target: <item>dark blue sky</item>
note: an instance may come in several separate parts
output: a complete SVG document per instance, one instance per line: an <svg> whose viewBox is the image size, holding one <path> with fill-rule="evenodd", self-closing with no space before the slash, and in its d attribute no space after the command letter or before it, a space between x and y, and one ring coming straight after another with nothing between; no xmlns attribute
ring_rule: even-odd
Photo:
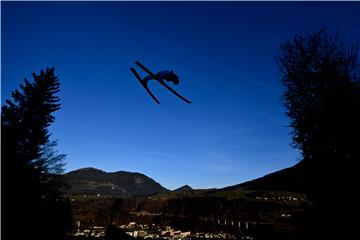
<svg viewBox="0 0 360 240"><path fill-rule="evenodd" d="M56 113L56 121L51 128L54 139L58 139L58 148L61 153L66 153L66 171L91 166L108 171L123 170L141 172L153 178L167 188L174 188L186 184L196 188L222 187L242 182L295 164L300 156L297 150L291 149L288 122L280 100L282 88L278 81L280 76L275 60L279 53L279 45L299 33L308 33L326 25L332 33L338 33L349 42L358 41L360 34L360 2L335 3L331 2L302 2L298 3L272 2L158 2L154 3L132 2L51 2L1 2L2 38L1 56L2 102L27 77L45 67L54 66L61 81L61 96L62 109ZM139 60L154 71L173 69L180 77L180 85L173 87L193 102L189 106L154 82L149 85L163 104L156 105L128 70L135 60Z"/></svg>

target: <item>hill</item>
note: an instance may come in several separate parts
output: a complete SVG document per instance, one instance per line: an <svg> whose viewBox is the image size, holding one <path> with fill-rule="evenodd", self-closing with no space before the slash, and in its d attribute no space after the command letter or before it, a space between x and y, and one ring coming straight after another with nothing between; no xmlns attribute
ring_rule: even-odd
<svg viewBox="0 0 360 240"><path fill-rule="evenodd" d="M158 183L152 179L143 174L123 171L111 172L107 172L94 168L83 168L64 174L65 181L70 187L67 192L68 194L101 195L125 198L136 196L152 194L169 192L169 190L163 187Z"/></svg>
<svg viewBox="0 0 360 240"><path fill-rule="evenodd" d="M256 190L279 191L285 191L290 192L305 193L305 181L304 183L305 169L302 161L291 167L287 168L271 173L259 178L239 184L231 186L221 189L222 190L230 190L228 191L239 189L252 189Z"/></svg>
<svg viewBox="0 0 360 240"><path fill-rule="evenodd" d="M173 192L184 192L193 191L193 187L192 189L189 185L185 185L172 191Z"/></svg>

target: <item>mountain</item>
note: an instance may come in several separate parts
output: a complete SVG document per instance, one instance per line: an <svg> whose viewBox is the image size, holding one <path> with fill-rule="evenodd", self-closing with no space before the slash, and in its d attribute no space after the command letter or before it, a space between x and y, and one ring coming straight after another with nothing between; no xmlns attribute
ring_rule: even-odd
<svg viewBox="0 0 360 240"><path fill-rule="evenodd" d="M66 193L71 194L98 195L96 194L125 198L135 196L169 192L169 190L163 187L158 183L152 179L143 174L123 171L113 172L107 172L94 168L83 168L64 174L65 181L70 187Z"/></svg>
<svg viewBox="0 0 360 240"><path fill-rule="evenodd" d="M241 189L248 190L280 191L305 193L305 185L304 181L305 171L303 162L300 162L293 166L264 176L250 181L220 189L209 189L201 191L195 190L186 185L172 191L168 190L152 179L140 173L136 173L121 171L108 173L98 169L92 168L84 168L70 172L64 175L65 180L70 187L67 193L72 194L97 195L97 194L124 198L136 196L147 195L161 193L171 193L183 195L184 194L189 195L206 193L207 192L222 192L226 194L231 194Z"/></svg>
<svg viewBox="0 0 360 240"><path fill-rule="evenodd" d="M173 192L186 192L193 191L193 187L192 189L189 185L185 185L172 191Z"/></svg>
<svg viewBox="0 0 360 240"><path fill-rule="evenodd" d="M227 190L246 189L250 189L276 191L283 191L303 193L305 192L305 183L304 179L305 175L305 169L303 161L301 161L293 166L288 168L283 169L266 175L262 177L236 185L224 188L221 190Z"/></svg>

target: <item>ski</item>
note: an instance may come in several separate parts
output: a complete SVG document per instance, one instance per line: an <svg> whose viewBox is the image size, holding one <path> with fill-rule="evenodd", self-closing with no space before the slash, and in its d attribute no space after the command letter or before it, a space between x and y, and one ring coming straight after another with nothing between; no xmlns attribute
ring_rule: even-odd
<svg viewBox="0 0 360 240"><path fill-rule="evenodd" d="M161 104L160 102L154 95L148 87L147 85L147 81L146 84L141 78L134 68L131 67L130 69L134 75L138 80L143 87L156 103Z"/></svg>

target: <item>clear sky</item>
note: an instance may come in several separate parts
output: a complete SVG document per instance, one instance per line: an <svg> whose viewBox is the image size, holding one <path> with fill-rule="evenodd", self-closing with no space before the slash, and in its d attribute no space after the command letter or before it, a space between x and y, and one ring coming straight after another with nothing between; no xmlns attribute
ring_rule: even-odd
<svg viewBox="0 0 360 240"><path fill-rule="evenodd" d="M360 34L360 2L302 2L298 3L272 2L158 2L154 3L134 2L32 2L1 2L1 69L1 100L9 98L10 91L18 87L25 77L31 79L31 73L46 67L55 67L56 73L61 80L61 110L55 113L56 120L51 129L53 139L58 139L58 151L66 154L66 172L83 167L94 167L107 171L123 170L143 173L171 189L187 184L195 188L224 187L262 176L266 174L295 164L300 158L298 151L291 148L288 124L281 101L282 87L279 82L280 75L275 59L279 54L279 45L299 33L308 33L326 25L331 33L338 33L349 42L358 41ZM156 105L129 71L137 59L155 72L166 69L174 70L179 76L181 83L173 87L193 103L187 105L154 81L149 85L162 104Z"/></svg>

